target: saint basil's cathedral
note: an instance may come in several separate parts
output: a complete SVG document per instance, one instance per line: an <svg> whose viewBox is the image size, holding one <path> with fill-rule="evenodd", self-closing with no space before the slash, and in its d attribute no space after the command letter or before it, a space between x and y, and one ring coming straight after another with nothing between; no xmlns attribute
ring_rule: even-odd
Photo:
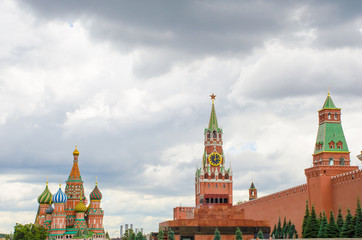
<svg viewBox="0 0 362 240"><path fill-rule="evenodd" d="M66 182L65 192L63 192L60 184L58 191L52 196L47 183L44 191L39 195L38 200L39 205L35 223L40 225L47 229L49 234L47 239L70 239L75 237L90 236L94 239L102 240L109 238L107 237L103 227L103 220L104 212L100 206L102 195L96 183L94 188L89 197L90 199L90 204L86 208L87 200L84 194L84 188L78 165L79 152L76 148L73 154L74 157L73 166L67 181Z"/></svg>

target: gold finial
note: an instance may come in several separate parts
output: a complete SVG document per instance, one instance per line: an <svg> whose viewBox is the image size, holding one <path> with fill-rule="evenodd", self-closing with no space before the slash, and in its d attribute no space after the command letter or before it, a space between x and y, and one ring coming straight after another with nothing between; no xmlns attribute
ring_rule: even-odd
<svg viewBox="0 0 362 240"><path fill-rule="evenodd" d="M330 87L328 87L328 96L330 96Z"/></svg>
<svg viewBox="0 0 362 240"><path fill-rule="evenodd" d="M215 101L216 96L213 92L210 96L213 104L214 104L214 99Z"/></svg>
<svg viewBox="0 0 362 240"><path fill-rule="evenodd" d="M46 185L48 188L48 175L47 177Z"/></svg>
<svg viewBox="0 0 362 240"><path fill-rule="evenodd" d="M60 179L59 188L61 188L61 177Z"/></svg>
<svg viewBox="0 0 362 240"><path fill-rule="evenodd" d="M73 155L79 155L79 151L77 150L77 146L76 144L75 149L73 153Z"/></svg>
<svg viewBox="0 0 362 240"><path fill-rule="evenodd" d="M96 177L96 187L97 185L97 175Z"/></svg>

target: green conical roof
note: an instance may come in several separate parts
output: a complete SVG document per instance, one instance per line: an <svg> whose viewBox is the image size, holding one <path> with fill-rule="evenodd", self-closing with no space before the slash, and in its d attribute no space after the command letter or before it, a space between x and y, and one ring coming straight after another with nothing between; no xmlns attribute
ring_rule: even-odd
<svg viewBox="0 0 362 240"><path fill-rule="evenodd" d="M250 188L248 189L255 189L254 183L252 181Z"/></svg>
<svg viewBox="0 0 362 240"><path fill-rule="evenodd" d="M218 129L218 125L215 109L214 104L214 100L212 103L212 106L210 118L209 122L208 129L213 130L211 129L216 129L216 130Z"/></svg>
<svg viewBox="0 0 362 240"><path fill-rule="evenodd" d="M322 108L323 109L335 109L337 108L332 100L330 96L330 93L328 93L328 95L326 99Z"/></svg>

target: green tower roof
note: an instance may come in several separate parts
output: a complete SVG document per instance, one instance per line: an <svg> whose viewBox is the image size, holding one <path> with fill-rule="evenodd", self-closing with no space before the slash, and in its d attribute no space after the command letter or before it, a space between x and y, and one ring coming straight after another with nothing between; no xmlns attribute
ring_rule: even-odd
<svg viewBox="0 0 362 240"><path fill-rule="evenodd" d="M341 124L339 123L333 123L327 122L320 125L318 131L316 143L321 144L321 148L317 149L317 146L315 149L314 154L327 151L330 152L347 152L349 151ZM329 144L332 140L335 144L335 148L330 148ZM337 145L338 141L342 143L342 148L338 148Z"/></svg>
<svg viewBox="0 0 362 240"><path fill-rule="evenodd" d="M209 123L208 128L209 129L218 129L218 125L215 109L214 105L214 101L213 100L212 107Z"/></svg>
<svg viewBox="0 0 362 240"><path fill-rule="evenodd" d="M328 95L326 99L322 108L323 109L337 109L337 108L334 103L330 96L330 94L328 91Z"/></svg>
<svg viewBox="0 0 362 240"><path fill-rule="evenodd" d="M250 188L248 189L255 189L255 186L253 182L252 181Z"/></svg>

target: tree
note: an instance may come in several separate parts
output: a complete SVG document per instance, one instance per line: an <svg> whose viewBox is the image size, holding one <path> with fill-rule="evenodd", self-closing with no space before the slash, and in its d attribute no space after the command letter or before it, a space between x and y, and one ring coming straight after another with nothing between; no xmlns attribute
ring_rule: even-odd
<svg viewBox="0 0 362 240"><path fill-rule="evenodd" d="M240 229L238 228L237 227L235 234L235 240L243 240L242 233Z"/></svg>
<svg viewBox="0 0 362 240"><path fill-rule="evenodd" d="M317 219L315 210L314 206L312 206L312 210L307 222L306 226L304 230L305 237L304 235L303 238L315 238L318 236L319 228L319 224L318 219Z"/></svg>
<svg viewBox="0 0 362 240"><path fill-rule="evenodd" d="M352 238L354 236L353 221L353 217L350 211L350 209L347 209L347 213L346 218L343 225L342 230L340 234L340 237L343 238Z"/></svg>
<svg viewBox="0 0 362 240"><path fill-rule="evenodd" d="M274 239L276 235L275 236L276 232L276 225L275 223L274 228L271 234L271 235Z"/></svg>
<svg viewBox="0 0 362 240"><path fill-rule="evenodd" d="M174 233L171 228L170 230L169 228L168 235L168 240L174 240Z"/></svg>
<svg viewBox="0 0 362 240"><path fill-rule="evenodd" d="M339 208L337 217L337 221L336 222L340 232L341 232L343 227L344 221L341 211L341 208Z"/></svg>
<svg viewBox="0 0 362 240"><path fill-rule="evenodd" d="M15 227L14 228L14 240L33 239L41 240L45 240L47 236L47 230L43 227L39 225L30 223L24 225L16 223Z"/></svg>
<svg viewBox="0 0 362 240"><path fill-rule="evenodd" d="M357 206L355 218L355 225L354 238L362 238L362 211L360 201L358 197L357 202Z"/></svg>
<svg viewBox="0 0 362 240"><path fill-rule="evenodd" d="M124 240L135 240L135 235L133 229L127 229L123 235L122 235L121 239Z"/></svg>
<svg viewBox="0 0 362 240"><path fill-rule="evenodd" d="M282 230L282 234L281 235L283 239L286 238L287 232L287 227L286 218L284 215L284 218Z"/></svg>
<svg viewBox="0 0 362 240"><path fill-rule="evenodd" d="M163 240L164 236L164 233L162 229L160 229L158 233L157 238L159 240Z"/></svg>
<svg viewBox="0 0 362 240"><path fill-rule="evenodd" d="M108 231L106 233L106 239L110 239L110 237Z"/></svg>
<svg viewBox="0 0 362 240"><path fill-rule="evenodd" d="M281 221L279 216L279 218L278 225L276 230L275 237L277 239L281 239L282 238L282 234Z"/></svg>
<svg viewBox="0 0 362 240"><path fill-rule="evenodd" d="M260 228L257 234L257 238L262 239L264 239L264 235L262 230Z"/></svg>
<svg viewBox="0 0 362 240"><path fill-rule="evenodd" d="M214 240L221 240L221 236L220 233L216 227L216 229L214 235Z"/></svg>
<svg viewBox="0 0 362 240"><path fill-rule="evenodd" d="M302 238L305 238L306 234L305 232L307 225L310 215L308 203L308 199L306 202L306 208L304 217L302 227Z"/></svg>
<svg viewBox="0 0 362 240"><path fill-rule="evenodd" d="M335 221L334 216L332 211L330 211L330 217L329 222L325 229L324 236L324 238L338 238L340 235L340 233L337 225Z"/></svg>
<svg viewBox="0 0 362 240"><path fill-rule="evenodd" d="M298 238L298 235L294 224L291 224L288 234L288 238L290 238L290 239L294 237L297 238Z"/></svg>
<svg viewBox="0 0 362 240"><path fill-rule="evenodd" d="M320 221L320 226L318 234L318 238L324 238L325 229L328 224L327 218L325 213L323 209L323 212L322 217Z"/></svg>

